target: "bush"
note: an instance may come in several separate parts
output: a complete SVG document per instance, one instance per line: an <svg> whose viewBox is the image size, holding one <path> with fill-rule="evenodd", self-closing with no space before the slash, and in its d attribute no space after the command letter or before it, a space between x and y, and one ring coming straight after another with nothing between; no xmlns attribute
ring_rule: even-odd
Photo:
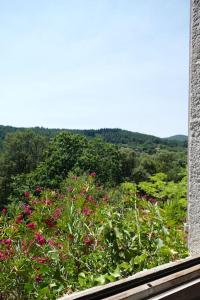
<svg viewBox="0 0 200 300"><path fill-rule="evenodd" d="M123 183L117 188L107 189L95 184L95 172L87 176L76 177L71 174L60 186L60 192L48 189L42 190L39 186L33 190L21 192L21 196L17 204L11 203L7 210L3 209L0 216L1 233L0 252L1 267L0 280L1 298L6 299L55 299L64 294L112 281L135 273L146 268L151 268L157 265L181 258L187 255L183 229L183 222L178 215L169 213L168 208L161 202L137 193L135 184L129 183ZM182 200L177 198L176 214L182 207Z"/></svg>

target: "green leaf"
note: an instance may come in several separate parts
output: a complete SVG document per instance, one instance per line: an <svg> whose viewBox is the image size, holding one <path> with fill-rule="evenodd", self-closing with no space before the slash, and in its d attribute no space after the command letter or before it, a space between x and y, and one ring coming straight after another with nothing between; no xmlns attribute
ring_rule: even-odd
<svg viewBox="0 0 200 300"><path fill-rule="evenodd" d="M106 280L104 275L102 275L98 277L95 279L96 282L102 285L105 284Z"/></svg>
<svg viewBox="0 0 200 300"><path fill-rule="evenodd" d="M29 283L26 283L24 286L25 291L29 292L32 291L33 287L33 285Z"/></svg>

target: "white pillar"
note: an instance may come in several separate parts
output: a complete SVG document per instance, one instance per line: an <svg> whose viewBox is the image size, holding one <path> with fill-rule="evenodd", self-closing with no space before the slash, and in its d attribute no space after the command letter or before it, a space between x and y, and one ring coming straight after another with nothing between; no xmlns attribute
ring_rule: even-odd
<svg viewBox="0 0 200 300"><path fill-rule="evenodd" d="M193 255L200 254L200 0L191 0L190 44L190 72L189 113L189 158L189 177L188 208L188 231L189 235L188 240L190 254Z"/></svg>

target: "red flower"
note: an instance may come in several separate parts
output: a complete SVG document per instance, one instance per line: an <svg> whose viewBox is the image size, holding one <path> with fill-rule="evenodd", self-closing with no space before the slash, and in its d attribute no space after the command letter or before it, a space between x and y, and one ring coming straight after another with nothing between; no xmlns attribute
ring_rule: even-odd
<svg viewBox="0 0 200 300"><path fill-rule="evenodd" d="M53 240L49 240L48 243L50 246L55 246L55 242Z"/></svg>
<svg viewBox="0 0 200 300"><path fill-rule="evenodd" d="M94 172L93 172L89 174L89 176L94 177L96 177L96 173Z"/></svg>
<svg viewBox="0 0 200 300"><path fill-rule="evenodd" d="M22 251L25 252L27 252L27 244L25 240L23 240L21 246L22 244L21 248L22 246Z"/></svg>
<svg viewBox="0 0 200 300"><path fill-rule="evenodd" d="M46 263L49 259L50 258L38 257L33 257L32 259L37 262L41 264L42 264Z"/></svg>
<svg viewBox="0 0 200 300"><path fill-rule="evenodd" d="M21 223L23 219L23 214L20 214L17 216L16 223Z"/></svg>
<svg viewBox="0 0 200 300"><path fill-rule="evenodd" d="M1 243L9 247L11 246L12 242L12 240L10 239L3 239L5 240L1 240Z"/></svg>
<svg viewBox="0 0 200 300"><path fill-rule="evenodd" d="M5 255L1 250L0 252L0 260L4 260L5 259Z"/></svg>
<svg viewBox="0 0 200 300"><path fill-rule="evenodd" d="M35 235L35 240L39 243L37 244L44 245L46 243L46 239L38 232L36 232Z"/></svg>
<svg viewBox="0 0 200 300"><path fill-rule="evenodd" d="M30 193L28 191L24 192L24 194L25 198L29 198L30 197Z"/></svg>
<svg viewBox="0 0 200 300"><path fill-rule="evenodd" d="M157 202L158 201L154 198L149 198L149 200L152 204L156 204Z"/></svg>
<svg viewBox="0 0 200 300"><path fill-rule="evenodd" d="M40 194L42 191L41 187L37 186L39 187L36 187L35 192L38 194Z"/></svg>
<svg viewBox="0 0 200 300"><path fill-rule="evenodd" d="M94 200L92 195L87 195L86 200L91 201L93 201Z"/></svg>
<svg viewBox="0 0 200 300"><path fill-rule="evenodd" d="M56 223L53 217L50 218L46 220L45 221L46 225L50 228L54 227L56 224Z"/></svg>
<svg viewBox="0 0 200 300"><path fill-rule="evenodd" d="M32 212L30 208L30 205L25 205L24 212L25 214L30 215Z"/></svg>
<svg viewBox="0 0 200 300"><path fill-rule="evenodd" d="M8 250L4 251L5 252L1 251L0 252L0 261L5 260L9 257L9 253L10 254Z"/></svg>
<svg viewBox="0 0 200 300"><path fill-rule="evenodd" d="M82 212L85 216L89 216L91 213L90 209L88 208L83 208Z"/></svg>
<svg viewBox="0 0 200 300"><path fill-rule="evenodd" d="M0 251L0 261L2 261L8 259L10 255L10 252L7 250L3 251Z"/></svg>
<svg viewBox="0 0 200 300"><path fill-rule="evenodd" d="M39 283L42 281L42 277L39 273L39 275L36 275L35 280L38 284Z"/></svg>
<svg viewBox="0 0 200 300"><path fill-rule="evenodd" d="M46 205L51 205L52 203L52 201L48 199L46 199L42 202Z"/></svg>
<svg viewBox="0 0 200 300"><path fill-rule="evenodd" d="M89 246L90 245L94 242L93 241L90 237L86 236L83 241L85 245Z"/></svg>
<svg viewBox="0 0 200 300"><path fill-rule="evenodd" d="M36 228L36 224L35 224L31 222L27 224L26 223L26 227L30 229L35 229Z"/></svg>
<svg viewBox="0 0 200 300"><path fill-rule="evenodd" d="M2 210L2 214L5 215L6 215L7 211L7 208L3 208Z"/></svg>
<svg viewBox="0 0 200 300"><path fill-rule="evenodd" d="M56 220L60 218L61 214L61 208L57 208L54 213L53 216L54 220Z"/></svg>

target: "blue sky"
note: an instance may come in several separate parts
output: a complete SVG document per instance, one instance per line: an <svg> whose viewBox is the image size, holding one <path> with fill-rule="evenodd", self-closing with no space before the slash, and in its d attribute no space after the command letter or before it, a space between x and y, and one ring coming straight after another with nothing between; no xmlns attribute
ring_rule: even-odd
<svg viewBox="0 0 200 300"><path fill-rule="evenodd" d="M0 2L0 124L18 126L42 126L52 128L99 128L106 127L113 128L117 127L134 131L152 134L163 137L181 133L187 134L189 37L189 0L56 0L10 0Z"/></svg>

